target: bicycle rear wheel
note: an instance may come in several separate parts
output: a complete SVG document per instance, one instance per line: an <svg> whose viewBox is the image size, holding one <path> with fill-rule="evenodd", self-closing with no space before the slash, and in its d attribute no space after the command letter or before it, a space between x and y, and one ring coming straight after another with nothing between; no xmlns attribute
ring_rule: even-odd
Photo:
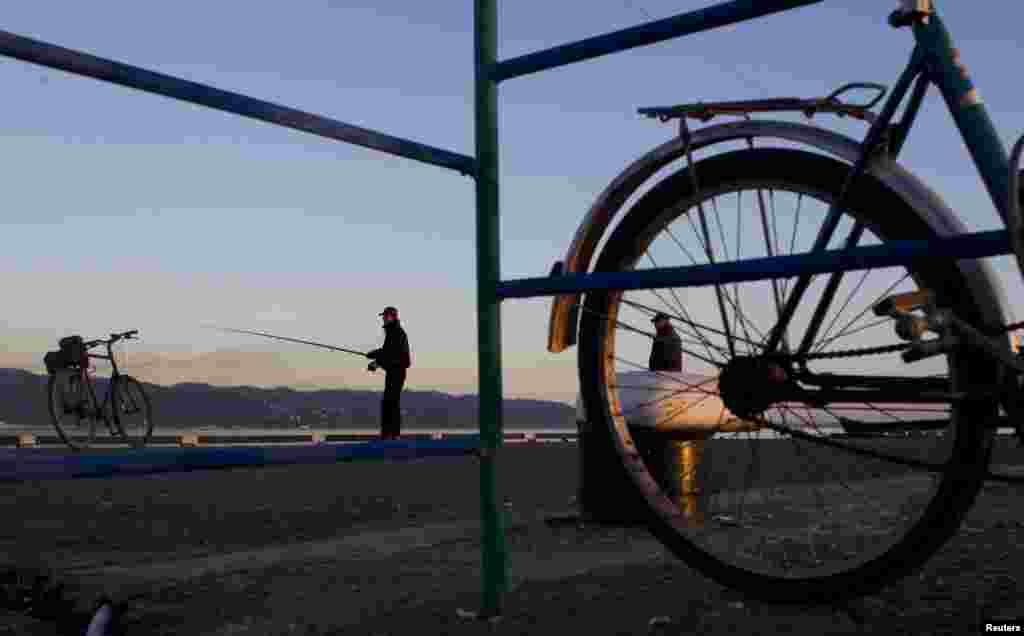
<svg viewBox="0 0 1024 636"><path fill-rule="evenodd" d="M141 384L135 378L125 375L120 375L112 382L111 389L115 424L122 439L132 447L140 448L146 445L151 436L153 428L151 405L150 401Z"/></svg>
<svg viewBox="0 0 1024 636"><path fill-rule="evenodd" d="M62 369L49 376L47 389L48 409L52 422L61 440L75 451L90 447L94 443L99 422L96 415L96 406L89 390L83 383L80 371L76 369Z"/></svg>
<svg viewBox="0 0 1024 636"><path fill-rule="evenodd" d="M765 347L794 286L794 278L684 289L593 292L586 295L580 324L579 363L581 394L588 420L611 439L621 462L620 474L647 510L650 530L677 556L712 579L755 598L777 602L830 602L869 593L919 567L954 533L983 483L994 432L985 426L997 415L998 366L983 356L966 350L907 366L896 352L868 357L818 358L803 365L777 362L767 354L798 351L806 340L812 354L894 343L891 320L875 318L869 309L886 295L918 289L932 289L940 304L975 325L983 323L982 296L953 261L938 254L909 268L886 268L846 274L831 293L825 275L815 277L775 353ZM644 267L703 265L805 251L823 235L826 214L840 192L850 167L828 157L790 149L757 148L713 156L696 163L697 189L689 167L669 176L639 198L605 244L594 271L628 271ZM872 176L859 178L842 205L845 214L828 239L833 250L857 236L856 245L936 237L936 230L897 194ZM691 471L683 480L700 507L664 491L637 450L632 430L689 438ZM647 372L651 344L650 317L658 311L669 314L680 329L688 373ZM871 381L889 393L871 392L871 399L812 402L794 396L841 387L845 377ZM862 421L866 412L888 431L906 434L922 421L929 423L920 436L863 440L833 438L840 428ZM886 453L886 461L863 453Z"/></svg>

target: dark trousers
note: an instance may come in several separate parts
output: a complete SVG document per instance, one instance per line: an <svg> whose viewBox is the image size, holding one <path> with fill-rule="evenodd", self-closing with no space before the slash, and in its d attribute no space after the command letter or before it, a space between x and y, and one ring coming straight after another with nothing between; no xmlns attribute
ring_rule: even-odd
<svg viewBox="0 0 1024 636"><path fill-rule="evenodd" d="M386 371L385 386L381 404L381 438L396 437L400 436L401 420L400 400L407 373L405 369L399 369Z"/></svg>

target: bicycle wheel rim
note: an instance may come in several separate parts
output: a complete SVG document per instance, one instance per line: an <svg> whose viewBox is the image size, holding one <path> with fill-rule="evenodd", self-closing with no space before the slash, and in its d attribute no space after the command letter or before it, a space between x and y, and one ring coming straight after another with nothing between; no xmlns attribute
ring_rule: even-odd
<svg viewBox="0 0 1024 636"><path fill-rule="evenodd" d="M142 447L147 443L152 433L153 428L151 406L149 399L140 383L130 376L120 375L112 385L112 407L116 413L114 417L119 433L124 441L133 447Z"/></svg>
<svg viewBox="0 0 1024 636"><path fill-rule="evenodd" d="M956 462L958 474L943 474L935 480L927 505L923 505L919 517L889 547L851 567L843 566L816 576L770 573L749 563L729 562L725 555L698 544L693 528L680 527L684 522L674 503L663 492L639 456L615 389L607 389L619 381L618 369L607 361L616 357L621 303L628 294L613 292L588 294L584 307L580 338L580 377L587 414L602 420L613 440L636 496L646 500L652 530L679 556L722 583L741 589L751 595L773 600L798 602L814 597L831 598L862 593L908 572L941 545L955 529L980 487L992 435L963 425L966 416L983 417L995 412L992 400L972 405L970 412L953 416L955 438L947 443L948 459ZM827 173L829 187L805 188L827 197L844 175L845 167L831 160L794 151L760 149L719 155L698 164L697 175L701 180L701 196L714 195L716 188L757 170L760 179L770 175L776 185L792 183L794 174L805 181L816 173ZM678 198L694 197L689 175L682 170L653 188L639 200L610 238L595 269L609 272L630 268L668 217L678 213L666 210L674 192L683 192ZM905 214L914 212L878 183L868 180L861 195L882 199L885 205ZM984 360L963 358L958 368L974 367L974 376L993 375L993 364ZM965 314L977 320L977 307L966 307ZM928 229L918 222L902 232ZM657 263L662 266L680 263Z"/></svg>
<svg viewBox="0 0 1024 636"><path fill-rule="evenodd" d="M86 409L95 407L90 398L88 387L83 384L78 370L61 370L49 377L47 390L48 400L48 409L52 423L60 439L73 450L83 450L92 446L95 440L98 423L95 417L88 415ZM70 395L76 395L74 402L80 404L82 410L70 413L65 407L71 407L75 404L69 404L69 383L77 386L70 390Z"/></svg>

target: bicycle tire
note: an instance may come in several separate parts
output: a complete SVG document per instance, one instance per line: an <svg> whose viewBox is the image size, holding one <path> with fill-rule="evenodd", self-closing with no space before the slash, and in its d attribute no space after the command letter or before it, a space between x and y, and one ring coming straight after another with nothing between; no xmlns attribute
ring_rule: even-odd
<svg viewBox="0 0 1024 636"><path fill-rule="evenodd" d="M120 375L111 383L112 400L115 425L122 440L130 446L136 448L142 448L147 444L152 434L153 426L151 402L141 383L133 377L126 375ZM141 426L137 435L125 429L125 415L137 415L141 415Z"/></svg>
<svg viewBox="0 0 1024 636"><path fill-rule="evenodd" d="M92 412L96 413L96 405L91 393L85 386L81 386L80 370L74 369L62 369L49 376L47 386L47 403L49 415L59 437L72 450L79 451L90 447L95 440L97 426L99 422L95 415L89 415L87 411L91 404ZM78 383L78 387L72 390L76 396L76 404L80 410L69 412L65 409L68 394L67 383ZM72 434L76 426L80 431L83 422L88 422L89 426L84 436ZM87 404L82 404L83 399Z"/></svg>
<svg viewBox="0 0 1024 636"><path fill-rule="evenodd" d="M634 449L633 439L623 417L614 415L607 381L614 376L615 324L621 293L610 291L589 292L584 301L580 325L578 362L581 394L585 410L596 432L609 437L620 461L616 469L632 497L641 502L649 530L676 556L713 580L759 600L783 603L834 602L868 594L916 570L955 533L984 482L994 432L976 423L997 415L998 403L992 398L971 399L958 406L952 425L956 434L948 467L923 514L889 550L857 566L825 575L797 579L766 574L723 561L688 538L681 515L670 513L672 505ZM703 159L695 165L701 191L695 194L689 167L669 175L639 198L608 239L595 266L595 272L622 271L633 268L654 235L682 201L699 201L702 192L717 192L743 180L792 185L836 196L849 172L849 166L829 157L793 149L757 148L729 152ZM885 227L888 240L933 237L935 232L900 196L867 174L857 181L843 206L871 216L868 220ZM978 325L982 314L964 278L954 261L932 259L924 276L961 317ZM970 366L972 385L997 381L997 365L979 354L964 350L950 357L954 382Z"/></svg>

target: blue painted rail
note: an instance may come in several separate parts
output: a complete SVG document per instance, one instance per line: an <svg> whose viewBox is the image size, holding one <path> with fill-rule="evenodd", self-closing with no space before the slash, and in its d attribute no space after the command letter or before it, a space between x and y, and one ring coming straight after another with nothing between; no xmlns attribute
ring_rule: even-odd
<svg viewBox="0 0 1024 636"><path fill-rule="evenodd" d="M1009 236L1006 230L993 230L934 240L902 240L876 245L782 256L768 257L721 263L624 271L583 273L502 281L498 286L498 298L532 297L600 290L629 290L704 286L792 277L809 274L823 274L904 265L939 254L945 258L970 259L999 256L1008 253Z"/></svg>
<svg viewBox="0 0 1024 636"><path fill-rule="evenodd" d="M734 0L709 7L555 47L502 61L494 65L488 77L491 81L498 82L642 46L650 45L668 40L754 19L808 5L820 3L824 0Z"/></svg>
<svg viewBox="0 0 1024 636"><path fill-rule="evenodd" d="M289 128L454 170L467 175L475 174L475 158L371 130L310 113L122 63L0 30L0 54L27 62L45 66L184 101Z"/></svg>
<svg viewBox="0 0 1024 636"><path fill-rule="evenodd" d="M331 432L321 434L322 438L318 439L311 433L280 433L235 435L186 431L175 434L155 434L147 442L147 447L180 446L185 436L194 435L196 446L227 446L303 444L318 443L354 443L380 441L380 435L375 433ZM523 432L507 431L503 433L504 443L518 443L540 441L575 441L577 434L574 429ZM464 432L436 431L403 433L401 441L417 441L451 439L461 439L473 434ZM34 446L53 446L62 449L66 448L64 441L53 432L41 433L25 431L32 439ZM15 447L21 443L21 434L0 434L0 447ZM100 439L95 442L99 446L122 446L121 442L114 438Z"/></svg>
<svg viewBox="0 0 1024 636"><path fill-rule="evenodd" d="M477 434L442 440L384 441L339 445L330 444L296 447L233 447L172 449L148 448L108 454L55 454L43 451L11 450L0 451L0 482L22 482L92 478L126 477L207 470L309 464L330 464L363 460L410 460L422 458L459 457L474 454L480 447L480 438Z"/></svg>

